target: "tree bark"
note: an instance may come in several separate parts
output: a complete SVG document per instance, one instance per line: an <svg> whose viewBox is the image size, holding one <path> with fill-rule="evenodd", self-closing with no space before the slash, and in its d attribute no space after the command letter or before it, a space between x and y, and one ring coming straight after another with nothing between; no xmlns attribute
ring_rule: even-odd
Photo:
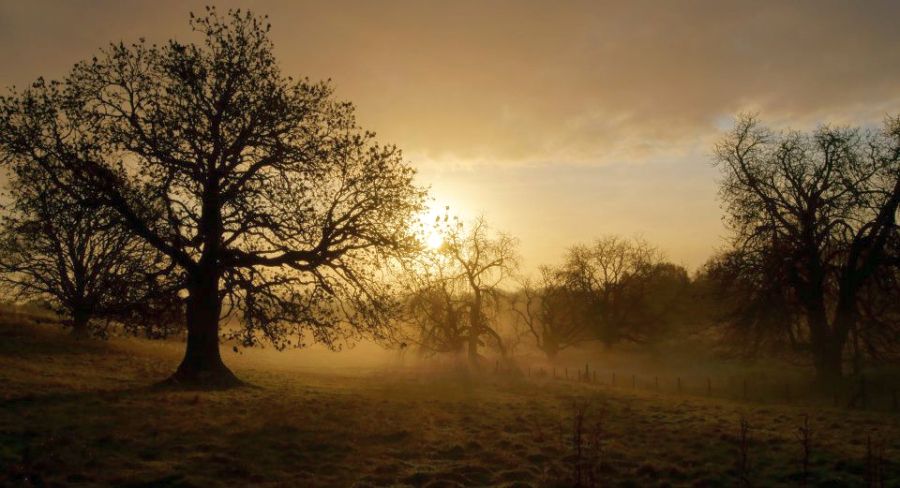
<svg viewBox="0 0 900 488"><path fill-rule="evenodd" d="M221 309L221 300L218 293L218 278L213 270L208 271L190 280L189 295L186 305L186 319L188 334L186 351L183 360L176 371L165 383L170 385L203 388L228 388L238 386L243 384L222 361L219 348L219 321Z"/></svg>

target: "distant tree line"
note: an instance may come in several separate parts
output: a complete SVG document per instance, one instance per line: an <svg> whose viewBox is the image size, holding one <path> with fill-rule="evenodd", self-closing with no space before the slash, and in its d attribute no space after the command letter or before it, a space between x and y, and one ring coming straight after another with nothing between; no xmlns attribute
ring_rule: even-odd
<svg viewBox="0 0 900 488"><path fill-rule="evenodd" d="M761 126L754 117L743 116L715 148L716 160L723 173L720 192L732 238L724 249L691 277L684 268L666 261L659 250L642 240L611 236L567 249L561 265L540 267L537 276L516 281L515 259L497 259L473 249L446 246L433 252L432 264L420 268L411 299L420 347L432 351L459 351L472 330L482 330L487 323L501 354L500 311L505 307L538 349L552 359L565 349L594 341L609 347L622 343L645 344L666 340L682 340L695 335L712 339L721 351L749 357L782 356L808 358L823 385L843 377L847 363L858 374L865 365L895 359L900 345L900 231L897 224L900 201L900 118L888 118L881 130L823 127L809 134L791 131L778 134ZM490 285L493 314L485 315L481 300L465 283L463 270L434 266L433 262L451 263L463 250L462 255L505 266ZM451 338L452 347L436 348L435 337ZM513 244L499 234L494 242L507 250ZM474 234L455 233L452 241L475 238ZM484 219L475 222L473 228L484 234Z"/></svg>
<svg viewBox="0 0 900 488"><path fill-rule="evenodd" d="M573 246L567 251L562 266L541 266L539 282L526 281L518 294L514 310L535 340L538 347L552 359L561 350L585 341L596 340L609 347L623 342L646 343L659 339L674 328L690 295L690 281L687 271L682 267L665 261L658 250L640 239L627 239L612 236L596 240L592 245Z"/></svg>
<svg viewBox="0 0 900 488"><path fill-rule="evenodd" d="M482 217L470 223L457 222L445 231L443 244L437 249L423 251L406 275L408 343L416 344L426 353L466 351L471 364L478 365L479 347L492 346L502 355L507 355L509 344L524 335L551 360L567 348L595 340L609 347L625 342L644 344L658 340L670 334L688 320L692 283L685 268L665 261L659 251L641 239L625 239L613 236L600 239L591 245L574 246L567 251L562 265L541 267L538 280L520 278L514 238L490 230Z"/></svg>

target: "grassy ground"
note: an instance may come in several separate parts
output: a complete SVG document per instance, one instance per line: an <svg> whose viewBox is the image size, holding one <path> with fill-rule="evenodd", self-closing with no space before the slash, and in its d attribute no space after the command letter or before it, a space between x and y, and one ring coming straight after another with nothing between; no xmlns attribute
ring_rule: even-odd
<svg viewBox="0 0 900 488"><path fill-rule="evenodd" d="M862 486L878 477L888 486L900 486L900 427L897 414L756 404L583 384L572 381L521 378L489 373L480 378L372 367L354 372L286 366L248 353L227 358L238 375L256 386L223 392L160 391L147 387L173 370L180 355L179 345L118 339L107 342L75 342L49 326L16 324L0 325L0 485L21 486L419 486L573 486L579 469L583 482L606 486L796 486L802 483L801 445L796 436L806 414L812 433L808 475L809 486ZM741 468L740 418L750 424ZM585 412L581 430L573 427L580 411ZM581 456L572 438L581 433Z"/></svg>

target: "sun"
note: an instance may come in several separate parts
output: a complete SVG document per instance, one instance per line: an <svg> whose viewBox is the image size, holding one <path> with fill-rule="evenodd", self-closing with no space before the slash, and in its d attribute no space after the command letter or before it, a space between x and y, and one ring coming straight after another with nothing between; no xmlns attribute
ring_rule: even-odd
<svg viewBox="0 0 900 488"><path fill-rule="evenodd" d="M449 219L449 212L450 206L430 206L419 215L417 224L418 228L416 231L419 241L425 249L432 250L439 250L444 243L444 235L443 231Z"/></svg>
<svg viewBox="0 0 900 488"><path fill-rule="evenodd" d="M435 250L441 247L443 243L443 238L438 232L432 231L426 236L425 243L429 249Z"/></svg>

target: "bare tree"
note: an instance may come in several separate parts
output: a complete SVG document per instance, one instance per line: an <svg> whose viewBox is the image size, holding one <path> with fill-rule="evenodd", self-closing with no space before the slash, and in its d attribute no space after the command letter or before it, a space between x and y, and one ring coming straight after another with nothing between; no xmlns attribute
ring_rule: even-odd
<svg viewBox="0 0 900 488"><path fill-rule="evenodd" d="M84 207L108 209L116 213L127 227L168 258L184 278L188 337L185 357L170 381L176 383L228 386L240 383L223 363L219 351L220 319L235 309L242 321L230 334L248 346L265 339L280 348L313 340L331 344L338 338L366 333L378 336L391 326L389 318L395 308L379 271L389 258L414 249L410 221L420 209L424 192L411 183L415 172L403 162L399 149L374 143L374 135L357 127L352 104L333 100L331 85L284 77L274 57L266 19L235 9L223 17L210 7L204 16L190 17L193 30L202 36L202 44L114 44L89 61L78 63L62 83L36 82L30 89L5 97L0 104L0 146L7 165L37 165Z"/></svg>
<svg viewBox="0 0 900 488"><path fill-rule="evenodd" d="M753 290L761 313L768 309L786 320L765 320L772 317L763 312L745 325L771 327L781 323L787 336L810 355L820 381L828 383L842 376L845 350L850 334L862 331L866 290L877 283L877 276L891 276L887 270L897 265L897 215L900 202L900 118L887 119L881 132L864 132L858 129L822 127L810 134L796 132L774 133L761 126L754 117L744 116L716 148L717 163L724 175L720 190L733 236L731 256L727 261L741 286Z"/></svg>
<svg viewBox="0 0 900 488"><path fill-rule="evenodd" d="M426 354L443 353L460 353L464 351L469 329L468 301L464 282L459 279L461 275L458 267L438 250L423 250L402 279L408 294L407 305L408 319L413 325L411 333L403 338L404 343L411 342L419 346L420 351Z"/></svg>
<svg viewBox="0 0 900 488"><path fill-rule="evenodd" d="M659 251L640 239L627 239L611 236L597 240L592 246L575 246L569 249L564 262L559 271L564 278L565 286L585 303L583 320L591 335L609 346L622 341L643 342L656 335L664 326L667 315L678 302L678 296L688 285L686 273L681 269L663 262ZM659 294L659 279L673 279L676 284L675 294L664 299Z"/></svg>
<svg viewBox="0 0 900 488"><path fill-rule="evenodd" d="M418 265L411 270L415 278L409 281L414 315L414 322L419 330L420 344L424 347L439 351L458 351L465 347L470 364L477 367L479 363L479 348L490 343L505 355L504 341L495 322L504 296L500 286L510 278L517 266L516 240L502 233L493 233L483 218L478 218L466 225L457 220L445 219L435 227L442 237L442 245L437 249L424 252Z"/></svg>
<svg viewBox="0 0 900 488"><path fill-rule="evenodd" d="M115 214L106 210L96 211L76 205L66 194L54 190L41 172L25 166L16 174L10 175L7 185L12 202L6 206L0 227L0 279L10 287L16 300L43 300L65 319L74 336L81 338L93 335L104 335L111 320L119 320L133 326L149 324L148 320L156 314L146 313L152 309L162 311L163 296L170 291L164 278L161 258L155 250L117 224Z"/></svg>
<svg viewBox="0 0 900 488"><path fill-rule="evenodd" d="M756 357L762 354L775 355L791 354L802 349L803 324L797 308L792 302L790 292L782 285L783 280L776 275L782 271L778 257L772 253L753 254L728 251L716 255L705 264L698 281L704 288L704 294L710 307L709 316L713 326L724 323L729 326L723 330L722 341L729 351L748 358Z"/></svg>
<svg viewBox="0 0 900 488"><path fill-rule="evenodd" d="M660 251L640 239L624 239L613 235L598 240L591 246L582 245L570 247L561 266L545 266L540 269L540 280L537 286L526 281L523 285L515 312L534 338L537 346L551 358L564 349L586 341L599 340L610 346L621 341L643 342L660 338L663 334L674 330L674 326L685 319L691 283L685 268L663 261Z"/></svg>
<svg viewBox="0 0 900 488"><path fill-rule="evenodd" d="M513 310L533 338L537 347L550 359L555 359L559 352L592 338L585 318L587 302L583 297L567 285L565 274L555 267L541 266L538 284L525 280L517 297L519 303L513 304Z"/></svg>
<svg viewBox="0 0 900 488"><path fill-rule="evenodd" d="M518 266L517 243L515 239L502 233L492 234L484 218L480 217L467 226L462 224L448 229L444 239L442 250L460 269L459 279L467 286L467 292L471 295L469 307L469 325L467 341L467 351L470 363L477 364L479 355L478 350L485 337L493 339L499 350L504 353L503 341L491 319L489 310L497 311L500 305L501 293L500 286L508 279Z"/></svg>

